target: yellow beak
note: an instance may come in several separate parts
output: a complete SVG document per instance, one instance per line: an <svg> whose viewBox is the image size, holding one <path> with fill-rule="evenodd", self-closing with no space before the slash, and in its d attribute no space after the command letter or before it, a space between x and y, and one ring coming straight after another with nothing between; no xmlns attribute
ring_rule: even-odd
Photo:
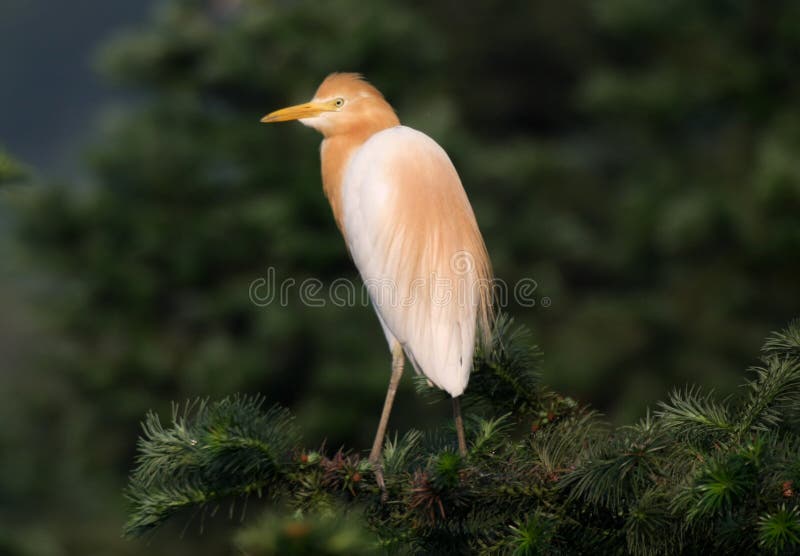
<svg viewBox="0 0 800 556"><path fill-rule="evenodd" d="M332 102L310 102L289 107L274 111L263 117L260 121L263 123L281 122L314 117L326 111L336 111L337 109Z"/></svg>

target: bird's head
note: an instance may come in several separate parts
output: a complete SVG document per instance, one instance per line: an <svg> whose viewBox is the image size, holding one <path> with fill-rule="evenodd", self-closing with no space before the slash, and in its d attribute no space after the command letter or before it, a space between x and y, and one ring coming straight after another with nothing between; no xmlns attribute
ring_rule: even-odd
<svg viewBox="0 0 800 556"><path fill-rule="evenodd" d="M393 110L378 90L356 73L335 73L328 76L319 87L311 101L272 112L261 119L262 123L269 123L296 120L319 131L326 137L343 134L364 134L368 136L380 130L399 125L399 121Z"/></svg>

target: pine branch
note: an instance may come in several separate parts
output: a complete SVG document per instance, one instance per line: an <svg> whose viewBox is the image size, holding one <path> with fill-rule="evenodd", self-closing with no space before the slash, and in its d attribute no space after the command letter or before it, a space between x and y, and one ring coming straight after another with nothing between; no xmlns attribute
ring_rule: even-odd
<svg viewBox="0 0 800 556"><path fill-rule="evenodd" d="M624 509L632 500L636 499L663 477L661 459L667 448L667 441L664 436L662 428L649 415L636 426L622 428L617 436L597 446L587 457L586 462L567 476L561 486L569 489L571 500L582 498L589 502L616 511Z"/></svg>
<svg viewBox="0 0 800 556"><path fill-rule="evenodd" d="M662 488L651 488L643 493L631 506L626 518L624 526L627 549L630 554L653 555L678 553L682 542L680 522L670 510L669 500Z"/></svg>
<svg viewBox="0 0 800 556"><path fill-rule="evenodd" d="M760 517L758 525L759 535L758 544L767 551L776 554L782 554L794 547L800 546L800 507L796 506L789 508L784 504L775 512L769 512Z"/></svg>
<svg viewBox="0 0 800 556"><path fill-rule="evenodd" d="M762 348L763 358L763 365L753 369L757 377L747 382L748 398L741 414L739 426L737 431L740 436L752 430L764 430L776 426L788 418L797 417L797 409L800 405L800 319L794 321L784 330L771 334Z"/></svg>
<svg viewBox="0 0 800 556"><path fill-rule="evenodd" d="M478 407L491 408L491 414L510 414L516 417L528 416L540 410L547 393L541 384L541 372L540 368L541 352L538 347L531 342L529 331L523 327L515 327L513 319L503 314L496 319L490 352L486 353L478 351L473 371L465 398L466 403Z"/></svg>
<svg viewBox="0 0 800 556"><path fill-rule="evenodd" d="M767 339L762 349L763 353L768 356L784 357L800 357L800 319L796 319L784 330L772 333Z"/></svg>
<svg viewBox="0 0 800 556"><path fill-rule="evenodd" d="M385 471L389 474L393 474L398 473L408 468L412 460L412 454L416 451L422 440L422 433L415 430L410 430L398 441L397 436L393 439L387 439L383 452L383 466Z"/></svg>
<svg viewBox="0 0 800 556"><path fill-rule="evenodd" d="M132 504L131 516L125 528L126 535L139 535L156 526L184 508L210 504L232 496L241 496L255 493L259 496L286 475L291 452L298 439L290 415L285 410L274 407L266 411L261 410L264 400L261 396L234 396L212 404L200 400L185 404L183 411L174 404L171 426L165 429L155 413L149 414L143 426L143 436L140 440L136 468L132 475L127 495Z"/></svg>
<svg viewBox="0 0 800 556"><path fill-rule="evenodd" d="M740 415L737 432L740 437L754 430L763 431L776 427L786 419L800 404L800 358L794 357L787 357L767 356L764 361L764 365L751 369L757 376L747 383L748 399Z"/></svg>
<svg viewBox="0 0 800 556"><path fill-rule="evenodd" d="M295 542L321 553L338 530L351 531L353 541L343 553L360 553L376 547L388 552L451 554L496 552L524 554L628 553L645 555L758 550L789 553L800 550L797 534L800 478L800 437L796 425L800 355L795 349L795 327L771 337L765 346L765 365L748 384L748 396L737 406L733 400L720 401L691 387L676 391L636 425L610 429L595 413L549 391L538 383L538 361L516 343L525 335L512 333L501 323L500 336L484 370L484 385L492 384L490 395L478 396L468 419L468 457L456 454L453 431L449 427L391 437L385 445L383 464L386 491L385 500L369 463L357 453L302 449L289 412L278 408L264 409L262 397L237 396L213 403L198 401L174 409L168 427L153 413L145 420L137 461L127 493L132 505L126 534L143 535L184 510L213 511L223 500L267 493L292 520L267 519L249 527L238 537L240 546L254 552L272 553L293 534ZM337 519L348 513L364 516L364 530Z"/></svg>
<svg viewBox="0 0 800 556"><path fill-rule="evenodd" d="M678 389L671 394L668 402L660 402L656 416L660 419L664 429L679 439L695 444L701 444L706 447L715 442L720 442L729 438L735 430L734 424L731 420L727 406L714 400L712 394L702 395L699 389L690 387L682 391Z"/></svg>
<svg viewBox="0 0 800 556"><path fill-rule="evenodd" d="M591 452L590 447L596 443L607 430L598 420L595 412L585 412L556 422L548 427L537 427L530 440L530 450L533 463L541 472L543 476L553 480L575 470L576 466L582 464Z"/></svg>
<svg viewBox="0 0 800 556"><path fill-rule="evenodd" d="M758 458L754 456L753 447L749 446L730 454L723 454L708 461L698 470L690 487L684 489L673 501L673 509L685 514L687 523L691 523L703 518L718 517L731 511L756 484L754 480L757 475Z"/></svg>

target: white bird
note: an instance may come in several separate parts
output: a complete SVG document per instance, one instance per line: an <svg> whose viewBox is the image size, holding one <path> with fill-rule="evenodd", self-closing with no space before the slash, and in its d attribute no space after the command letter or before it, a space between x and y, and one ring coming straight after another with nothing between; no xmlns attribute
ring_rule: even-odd
<svg viewBox="0 0 800 556"><path fill-rule="evenodd" d="M477 222L456 170L444 150L426 134L401 125L394 111L378 90L354 73L333 73L325 79L310 102L278 110L262 118L263 123L296 120L322 133L321 162L323 188L332 208L333 215L368 290L392 353L392 372L383 411L370 455L381 487L380 457L389 416L407 354L417 372L452 396L459 451L466 456L466 444L458 397L464 392L468 382L477 337L488 343L492 318L490 262Z"/></svg>

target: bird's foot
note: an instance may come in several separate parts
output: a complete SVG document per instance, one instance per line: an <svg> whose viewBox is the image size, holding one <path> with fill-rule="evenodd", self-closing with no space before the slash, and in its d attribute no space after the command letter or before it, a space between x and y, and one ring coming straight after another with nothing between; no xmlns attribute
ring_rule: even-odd
<svg viewBox="0 0 800 556"><path fill-rule="evenodd" d="M384 503L388 500L388 493L386 489L383 471L381 464L378 462L372 462L376 483L381 491L381 502Z"/></svg>

